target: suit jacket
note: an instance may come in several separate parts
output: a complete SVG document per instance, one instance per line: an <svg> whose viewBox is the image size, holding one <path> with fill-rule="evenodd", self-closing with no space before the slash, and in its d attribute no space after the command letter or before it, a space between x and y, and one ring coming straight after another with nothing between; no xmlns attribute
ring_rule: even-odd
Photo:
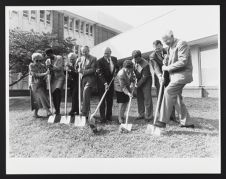
<svg viewBox="0 0 226 179"><path fill-rule="evenodd" d="M114 87L115 91L121 92L125 92L123 93L128 94L128 92L131 92L130 85L133 81L134 84L135 80L135 76L133 72L129 78L125 71L125 68L121 68L123 69L120 69L116 76L115 80L114 81Z"/></svg>
<svg viewBox="0 0 226 179"><path fill-rule="evenodd" d="M139 64L135 63L135 73L137 80L137 87L141 87L147 80L151 80L152 79L150 69L148 62L144 59L142 58L141 62Z"/></svg>
<svg viewBox="0 0 226 179"><path fill-rule="evenodd" d="M58 55L54 55L54 59L52 62L49 57L46 61L46 62L47 67L49 63L50 64L56 68L56 69L53 73L54 78L64 78L64 61L62 57Z"/></svg>
<svg viewBox="0 0 226 179"><path fill-rule="evenodd" d="M51 64L55 69L56 70L52 71L51 78L51 89L52 87L51 91L53 92L56 88L62 88L64 84L65 77L64 72L64 61L62 57L58 55L54 55L54 58L52 62L49 57L46 61L46 65Z"/></svg>
<svg viewBox="0 0 226 179"><path fill-rule="evenodd" d="M96 86L95 85L96 77L96 61L97 61L96 57L95 57L91 55L89 55L86 59L85 56L83 56L77 59L75 66L75 68L81 68L83 70L82 77L82 81L86 83L86 82L92 87Z"/></svg>
<svg viewBox="0 0 226 179"><path fill-rule="evenodd" d="M76 86L77 88L78 84L78 72L75 71L76 67L75 66L75 62L74 64L71 63L70 67L69 65L68 78L69 86L71 87Z"/></svg>
<svg viewBox="0 0 226 179"><path fill-rule="evenodd" d="M172 47L168 48L167 53L168 51L168 60L167 64L169 71L168 69L170 76L170 80L172 83L176 83L183 84L189 83L193 81L192 73L193 69L191 57L190 48L187 43L187 42L181 40L175 39L175 41Z"/></svg>
<svg viewBox="0 0 226 179"><path fill-rule="evenodd" d="M152 66L153 67L154 71L157 75L162 74L162 69L164 57L167 53L167 50L165 49L163 49L162 53L158 51L156 51L156 50L152 52L149 59Z"/></svg>
<svg viewBox="0 0 226 179"><path fill-rule="evenodd" d="M114 75L114 73L117 73L119 68L117 61L117 58L112 56L111 55L111 60L113 64L114 68L113 67L113 71L111 74L109 62L103 57L99 59L98 58L97 65L97 75L99 80L98 80L100 85L104 85L107 81L108 85L109 83L112 79Z"/></svg>

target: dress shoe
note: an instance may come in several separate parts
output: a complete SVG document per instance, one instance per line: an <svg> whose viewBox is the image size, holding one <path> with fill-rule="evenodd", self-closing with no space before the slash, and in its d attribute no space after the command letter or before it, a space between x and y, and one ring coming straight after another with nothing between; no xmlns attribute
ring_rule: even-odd
<svg viewBox="0 0 226 179"><path fill-rule="evenodd" d="M145 121L150 122L154 120L154 119L153 115L151 118L145 118Z"/></svg>
<svg viewBox="0 0 226 179"><path fill-rule="evenodd" d="M107 122L106 118L101 118L100 120L100 124L101 123L103 124Z"/></svg>
<svg viewBox="0 0 226 179"><path fill-rule="evenodd" d="M184 128L182 127L189 128L195 128L194 124L189 124L191 125L180 125L180 127L181 127Z"/></svg>
<svg viewBox="0 0 226 179"><path fill-rule="evenodd" d="M118 123L121 124L124 122L122 118L118 118Z"/></svg>
<svg viewBox="0 0 226 179"><path fill-rule="evenodd" d="M112 117L106 117L107 122L108 121L112 121Z"/></svg>
<svg viewBox="0 0 226 179"><path fill-rule="evenodd" d="M160 121L156 121L154 125L155 126L159 127L160 128L166 128L166 123Z"/></svg>
<svg viewBox="0 0 226 179"><path fill-rule="evenodd" d="M40 118L42 117L37 114L34 114L33 117L36 118Z"/></svg>
<svg viewBox="0 0 226 179"><path fill-rule="evenodd" d="M47 118L52 115L52 113L48 113L46 116Z"/></svg>
<svg viewBox="0 0 226 179"><path fill-rule="evenodd" d="M98 133L97 127L93 124L90 124L90 127L95 135L96 134Z"/></svg>
<svg viewBox="0 0 226 179"><path fill-rule="evenodd" d="M144 119L144 116L139 116L135 119L138 120Z"/></svg>
<svg viewBox="0 0 226 179"><path fill-rule="evenodd" d="M70 111L69 114L70 115L75 115L75 112L74 111Z"/></svg>
<svg viewBox="0 0 226 179"><path fill-rule="evenodd" d="M53 114L59 115L60 113L60 111L55 111L55 113Z"/></svg>
<svg viewBox="0 0 226 179"><path fill-rule="evenodd" d="M170 120L176 122L176 123L180 123L180 122L176 117L170 116Z"/></svg>

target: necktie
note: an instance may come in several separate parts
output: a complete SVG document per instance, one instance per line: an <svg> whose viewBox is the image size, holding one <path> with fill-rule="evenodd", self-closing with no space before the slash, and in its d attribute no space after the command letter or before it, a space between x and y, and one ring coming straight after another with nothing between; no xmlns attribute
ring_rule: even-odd
<svg viewBox="0 0 226 179"><path fill-rule="evenodd" d="M85 69L86 63L86 59L85 57L82 65L82 69Z"/></svg>
<svg viewBox="0 0 226 179"><path fill-rule="evenodd" d="M109 57L108 60L109 65L110 69L111 74L113 72L113 68L114 68L112 63Z"/></svg>

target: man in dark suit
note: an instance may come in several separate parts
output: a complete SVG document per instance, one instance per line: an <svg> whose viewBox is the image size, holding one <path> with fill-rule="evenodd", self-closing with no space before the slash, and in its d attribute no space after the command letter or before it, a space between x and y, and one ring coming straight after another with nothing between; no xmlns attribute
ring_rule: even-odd
<svg viewBox="0 0 226 179"><path fill-rule="evenodd" d="M134 50L132 53L132 57L133 57L132 61L133 61L135 67L134 70L135 76L136 74L137 82L136 86L137 88L137 96L138 112L139 116L135 119L144 119L149 122L150 121L154 118L153 115L153 105L151 92L152 84L152 78L150 70L150 67L147 61L143 58L142 59L141 51L139 50Z"/></svg>
<svg viewBox="0 0 226 179"><path fill-rule="evenodd" d="M79 114L78 93L78 85L79 87L78 80L78 69L75 68L75 63L78 57L75 53L69 53L68 56L68 58L70 61L67 65L69 77L68 78L68 82L70 90L70 91L72 98L72 103L71 112L70 110L69 115Z"/></svg>
<svg viewBox="0 0 226 179"><path fill-rule="evenodd" d="M109 85L110 82L118 71L119 67L118 68L117 58L112 56L111 55L111 49L108 47L107 47L104 52L104 56L97 61L97 65L98 85L98 90L100 98L101 98L105 91L105 90L109 89L100 107L100 112L101 122L104 123L108 120L109 121L111 120L112 114L113 99L114 91L114 81L112 82L110 86Z"/></svg>
<svg viewBox="0 0 226 179"><path fill-rule="evenodd" d="M160 85L159 78L161 78L162 74L162 69L164 57L167 53L167 52L163 47L162 42L160 40L156 40L153 42L153 46L155 50L150 54L149 59L151 64L154 71L154 79L155 85L157 92L157 96L158 96ZM165 80L165 86L167 86L169 82L169 74L167 71L165 74L166 79Z"/></svg>
<svg viewBox="0 0 226 179"><path fill-rule="evenodd" d="M151 65L154 71L154 81L157 92L157 96L158 96L160 85L160 80L162 77L162 68L164 59L167 54L166 48L165 50L163 47L163 45L161 41L159 40L155 40L153 43L153 47L155 50L150 54L149 59L150 60L149 62ZM165 71L164 78L164 85L166 88L169 83L170 82L169 73L168 71ZM170 117L170 120L172 120L176 122L179 122L176 119L175 114L175 110L173 106L173 110L172 113Z"/></svg>

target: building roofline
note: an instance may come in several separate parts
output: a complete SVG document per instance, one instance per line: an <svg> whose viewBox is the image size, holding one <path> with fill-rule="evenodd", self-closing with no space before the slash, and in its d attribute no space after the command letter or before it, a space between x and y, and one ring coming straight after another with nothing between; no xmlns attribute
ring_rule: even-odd
<svg viewBox="0 0 226 179"><path fill-rule="evenodd" d="M94 24L98 23L85 17L79 15L66 10L57 10L55 11L59 11L65 14L69 14L67 15L74 17L80 17L78 18L83 19L93 24Z"/></svg>
<svg viewBox="0 0 226 179"><path fill-rule="evenodd" d="M201 47L210 45L218 43L218 35L217 34L209 36L194 40L190 41L188 41L188 44L191 46L199 46ZM143 52L142 55L143 58L148 58L148 57L153 51L152 49L151 51ZM123 58L117 59L123 61L127 59L131 59L132 58L131 54L130 56Z"/></svg>
<svg viewBox="0 0 226 179"><path fill-rule="evenodd" d="M95 21L89 19L85 17L79 15L70 11L64 10L56 10L61 12L64 13L69 14L71 16L78 17L87 21L93 24L94 26L95 24L101 27L103 27L107 29L111 30L118 33L122 33L123 32L119 30L105 25Z"/></svg>

